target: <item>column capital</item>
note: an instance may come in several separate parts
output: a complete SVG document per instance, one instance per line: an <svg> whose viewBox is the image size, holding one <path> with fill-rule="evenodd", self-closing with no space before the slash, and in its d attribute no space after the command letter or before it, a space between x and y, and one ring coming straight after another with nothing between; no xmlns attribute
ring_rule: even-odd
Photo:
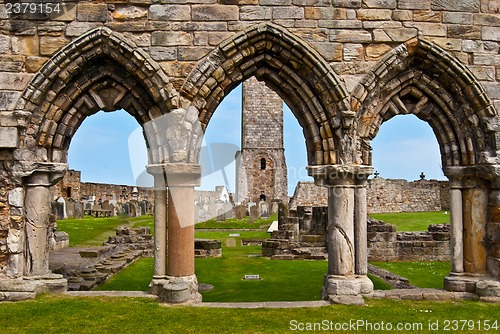
<svg viewBox="0 0 500 334"><path fill-rule="evenodd" d="M345 186L350 186L363 185L367 179L373 172L373 167L366 165L345 164L343 165L331 165L309 166L307 167L309 175L313 177L316 185L332 187Z"/></svg>
<svg viewBox="0 0 500 334"><path fill-rule="evenodd" d="M25 180L24 184L30 186L44 186L48 187L56 184L63 178L67 171L68 167L66 163L35 162L30 164L30 168L24 171L23 176Z"/></svg>
<svg viewBox="0 0 500 334"><path fill-rule="evenodd" d="M162 164L150 164L146 166L147 172L155 177L155 186L160 186L159 182L170 187L196 187L201 185L201 165L189 163L164 163Z"/></svg>

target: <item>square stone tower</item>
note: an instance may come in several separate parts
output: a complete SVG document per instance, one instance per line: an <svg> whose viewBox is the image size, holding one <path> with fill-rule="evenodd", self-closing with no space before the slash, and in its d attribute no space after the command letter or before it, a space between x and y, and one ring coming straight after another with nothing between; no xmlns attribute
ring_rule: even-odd
<svg viewBox="0 0 500 334"><path fill-rule="evenodd" d="M243 83L242 96L242 136L241 151L237 153L237 159L236 202L241 203L268 201L279 199L286 203L288 202L287 187L287 171L284 152L283 133L283 102L280 97L263 83L252 77Z"/></svg>

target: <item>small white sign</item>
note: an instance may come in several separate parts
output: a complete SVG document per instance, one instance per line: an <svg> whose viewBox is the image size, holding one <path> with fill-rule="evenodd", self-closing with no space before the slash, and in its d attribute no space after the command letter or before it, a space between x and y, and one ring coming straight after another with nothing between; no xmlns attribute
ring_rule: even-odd
<svg viewBox="0 0 500 334"><path fill-rule="evenodd" d="M240 237L240 234L238 233L233 233L228 235L231 237Z"/></svg>
<svg viewBox="0 0 500 334"><path fill-rule="evenodd" d="M247 280L259 280L261 279L260 276L261 275L244 275L244 279Z"/></svg>

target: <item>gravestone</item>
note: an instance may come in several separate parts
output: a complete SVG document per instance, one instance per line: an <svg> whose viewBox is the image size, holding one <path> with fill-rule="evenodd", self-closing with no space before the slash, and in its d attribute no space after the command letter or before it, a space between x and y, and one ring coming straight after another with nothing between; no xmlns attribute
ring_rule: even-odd
<svg viewBox="0 0 500 334"><path fill-rule="evenodd" d="M63 197L59 197L53 205L53 213L56 217L57 220L67 219L66 208L66 202Z"/></svg>
<svg viewBox="0 0 500 334"><path fill-rule="evenodd" d="M66 211L67 217L72 218L74 218L75 214L75 202L74 204L73 200L69 199L66 203Z"/></svg>
<svg viewBox="0 0 500 334"><path fill-rule="evenodd" d="M84 212L83 208L83 204L80 202L76 202L74 205L74 218L79 219L83 218Z"/></svg>
<svg viewBox="0 0 500 334"><path fill-rule="evenodd" d="M217 213L217 222L222 222L226 221L226 217L225 212L223 209L219 209Z"/></svg>
<svg viewBox="0 0 500 334"><path fill-rule="evenodd" d="M246 217L246 214L247 210L246 206L242 205L239 205L234 208L235 216L236 219L242 219Z"/></svg>
<svg viewBox="0 0 500 334"><path fill-rule="evenodd" d="M253 222L259 218L260 216L259 208L255 205L251 207L250 208L250 216L249 221L252 222Z"/></svg>
<svg viewBox="0 0 500 334"><path fill-rule="evenodd" d="M264 218L268 218L270 214L269 213L269 204L267 202L261 201L259 204L260 217Z"/></svg>

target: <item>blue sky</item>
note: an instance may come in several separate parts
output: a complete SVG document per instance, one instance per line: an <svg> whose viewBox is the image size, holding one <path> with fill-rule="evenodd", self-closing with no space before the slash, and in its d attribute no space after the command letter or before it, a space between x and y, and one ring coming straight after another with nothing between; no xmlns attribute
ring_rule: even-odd
<svg viewBox="0 0 500 334"><path fill-rule="evenodd" d="M69 168L82 171L82 181L105 183L134 185L147 163L146 148L141 129L135 120L123 110L109 113L100 112L87 118L78 130L72 140L69 152ZM373 150L373 164L381 177L416 180L421 172L424 172L428 179L446 179L442 173L438 144L430 126L411 115L395 117L382 125L380 132L372 142ZM239 148L241 141L241 85L230 93L216 111L207 129L205 136L205 144L229 143ZM285 153L288 170L288 193L292 194L298 180L310 180L305 169L307 164L306 151L302 130L292 113L285 105L284 116L284 131ZM208 190L219 184L224 184L224 178L220 171L203 178L202 188ZM234 163L224 167L230 190L234 191Z"/></svg>

